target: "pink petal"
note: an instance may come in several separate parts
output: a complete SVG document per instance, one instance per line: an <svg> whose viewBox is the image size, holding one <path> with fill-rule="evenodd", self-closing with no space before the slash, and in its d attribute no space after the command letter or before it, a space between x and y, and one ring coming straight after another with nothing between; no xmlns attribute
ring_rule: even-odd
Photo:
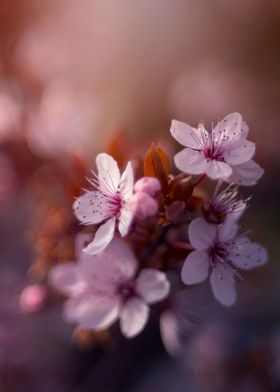
<svg viewBox="0 0 280 392"><path fill-rule="evenodd" d="M99 185L100 190L106 194L116 193L118 189L120 181L120 172L116 161L109 155L105 153L97 154L96 161L98 171Z"/></svg>
<svg viewBox="0 0 280 392"><path fill-rule="evenodd" d="M207 278L209 269L209 256L206 251L192 251L187 257L184 263L183 267L181 271L181 277L183 282L188 285L193 284L199 283L203 281Z"/></svg>
<svg viewBox="0 0 280 392"><path fill-rule="evenodd" d="M117 319L120 311L120 305L117 297L112 297L100 296L93 294L88 293L83 296L77 298L73 298L66 301L63 311L63 315L66 321L76 323L82 327L87 329L100 330L110 327Z"/></svg>
<svg viewBox="0 0 280 392"><path fill-rule="evenodd" d="M224 223L219 226L218 235L219 240L222 242L226 242L231 240L236 237L236 236L238 229L238 224L232 219L227 219Z"/></svg>
<svg viewBox="0 0 280 392"><path fill-rule="evenodd" d="M174 160L176 167L180 170L186 173L191 174L199 174L204 172L205 160L205 159L200 152L192 150L193 149L187 148L186 148L175 155Z"/></svg>
<svg viewBox="0 0 280 392"><path fill-rule="evenodd" d="M133 215L129 207L128 206L124 206L121 210L119 219L118 228L119 231L122 237L127 235L128 232L131 224L132 223Z"/></svg>
<svg viewBox="0 0 280 392"><path fill-rule="evenodd" d="M199 137L197 130L193 128L189 125L182 122L176 120L172 120L171 127L170 131L172 136L181 144L184 146L195 149L198 149L198 145L197 141Z"/></svg>
<svg viewBox="0 0 280 392"><path fill-rule="evenodd" d="M207 175L209 177L214 180L224 178L229 176L232 172L232 168L225 162L214 160L208 160L210 161L205 161L204 170L204 171Z"/></svg>
<svg viewBox="0 0 280 392"><path fill-rule="evenodd" d="M239 138L242 132L243 126L242 128L243 123L242 116L238 113L231 113L222 119L215 127L212 132L213 137L218 140L222 138L222 136L225 140L225 141L229 140L233 140Z"/></svg>
<svg viewBox="0 0 280 392"><path fill-rule="evenodd" d="M93 240L83 251L91 255L95 255L99 253L105 249L111 241L113 238L115 230L116 219L112 218L105 223L100 226L96 232Z"/></svg>
<svg viewBox="0 0 280 392"><path fill-rule="evenodd" d="M101 253L95 256L89 256L81 261L79 265L83 274L83 275L93 289L97 291L105 291L108 293L114 292L119 283L125 281L132 279L135 275L138 264L137 260L129 246L124 241L117 239L113 239L106 249Z"/></svg>
<svg viewBox="0 0 280 392"><path fill-rule="evenodd" d="M234 166L237 165L244 163L251 159L255 153L255 145L254 143L244 139L240 138L227 146L226 150L224 154L224 158L227 163Z"/></svg>
<svg viewBox="0 0 280 392"><path fill-rule="evenodd" d="M229 182L245 186L252 186L256 184L258 180L262 177L264 171L255 161L251 160L249 160L249 161L233 167L233 171L230 177L225 180Z"/></svg>
<svg viewBox="0 0 280 392"><path fill-rule="evenodd" d="M169 294L170 288L170 284L166 277L166 274L160 271L154 269L146 268L147 269L142 269L139 275L136 280L136 292L148 303L152 304L162 300Z"/></svg>
<svg viewBox="0 0 280 392"><path fill-rule="evenodd" d="M130 161L128 163L125 170L122 175L121 178L119 186L119 190L124 200L127 200L132 196L133 192L134 178L132 166Z"/></svg>
<svg viewBox="0 0 280 392"><path fill-rule="evenodd" d="M210 276L210 282L214 296L218 302L225 306L230 306L234 304L236 300L236 293L234 277L232 270L228 267L221 264L217 264L215 268L214 267Z"/></svg>
<svg viewBox="0 0 280 392"><path fill-rule="evenodd" d="M268 255L266 249L257 243L252 243L248 237L241 237L236 240L234 244L230 249L229 258L234 265L240 269L249 270L262 266L267 263Z"/></svg>
<svg viewBox="0 0 280 392"><path fill-rule="evenodd" d="M71 262L67 262L59 265L54 266L50 271L48 278L50 284L54 287L60 292L69 296L77 296L86 289L87 285L86 281L82 277L79 273L76 263Z"/></svg>
<svg viewBox="0 0 280 392"><path fill-rule="evenodd" d="M140 334L145 327L147 323L149 315L149 308L145 302L139 298L135 297L128 301L123 307L120 313L120 327L123 335L129 338L135 337L136 335Z"/></svg>
<svg viewBox="0 0 280 392"><path fill-rule="evenodd" d="M243 119L241 127L240 138L246 139L248 135L249 131L249 127L245 121Z"/></svg>
<svg viewBox="0 0 280 392"><path fill-rule="evenodd" d="M217 231L216 226L209 223L204 219L202 218L197 218L190 223L189 228L189 239L191 244L195 249L200 250L206 250L212 245L215 240L217 235Z"/></svg>
<svg viewBox="0 0 280 392"><path fill-rule="evenodd" d="M101 222L105 219L110 215L108 208L108 201L106 197L102 193L98 191L94 191L92 192L87 192L83 195L77 198L73 204L74 214L79 221L84 224L97 224Z"/></svg>

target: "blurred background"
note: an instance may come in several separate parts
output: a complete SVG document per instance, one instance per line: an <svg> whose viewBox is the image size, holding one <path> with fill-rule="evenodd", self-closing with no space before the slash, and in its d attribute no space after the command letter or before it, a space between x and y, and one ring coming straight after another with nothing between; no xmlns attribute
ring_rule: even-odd
<svg viewBox="0 0 280 392"><path fill-rule="evenodd" d="M79 0L24 0L1 0L0 12L0 245L0 391L35 391L74 392L95 391L207 391L280 391L280 266L279 262L280 196L279 168L280 162L280 5L278 0L140 0ZM253 228L253 237L269 248L270 265L251 274L239 288L239 302L233 309L223 309L192 289L186 298L177 298L172 317L160 322L166 326L176 317L181 321L179 348L173 356L174 336L165 336L166 328L162 327L163 346L157 325L152 325L137 339L108 344L87 344L89 337L77 332L79 340L72 336L73 328L62 321L58 304L49 304L36 313L45 297L43 288L37 287L35 303L19 303L19 295L28 282L38 282L45 272L44 268L53 256L51 241L42 231L55 233L56 239L71 226L71 208L67 210L61 191L61 182L80 187L85 167L113 136L121 145L127 143L122 135L140 152L154 140L173 150L173 145L169 133L170 121L174 118L196 125L201 119L209 126L234 110L240 112L250 127L250 139L257 143L257 160L265 169L265 175L257 186L244 191L245 196L255 194L243 224L248 228ZM71 251L62 253L69 235L56 250L64 259L71 258Z"/></svg>

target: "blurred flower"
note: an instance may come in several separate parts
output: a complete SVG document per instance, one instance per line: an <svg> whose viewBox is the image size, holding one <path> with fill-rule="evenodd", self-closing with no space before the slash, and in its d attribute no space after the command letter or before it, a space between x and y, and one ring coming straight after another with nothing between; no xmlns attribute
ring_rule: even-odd
<svg viewBox="0 0 280 392"><path fill-rule="evenodd" d="M15 190L17 182L17 178L15 170L13 166L13 162L6 155L2 153L0 153L0 176L1 180L0 185L0 202L2 202L11 199L9 198L13 195L13 191Z"/></svg>
<svg viewBox="0 0 280 392"><path fill-rule="evenodd" d="M72 87L62 80L56 80L47 85L44 90L40 102L32 105L29 109L26 133L27 142L34 154L45 157L57 157L61 160L61 153L65 154L83 152L87 150L86 143L87 138L98 117L100 108L97 102L89 102L86 95L75 91Z"/></svg>
<svg viewBox="0 0 280 392"><path fill-rule="evenodd" d="M187 147L179 153L175 155L174 160L178 169L190 174L197 174L206 173L211 179L228 178L232 173L232 167L244 163L251 159L255 151L255 144L246 140L248 128L239 113L232 113L226 117L215 126L211 133L208 133L202 124L199 125L197 130L188 125L175 120L172 121L171 130L172 136L180 143Z"/></svg>
<svg viewBox="0 0 280 392"><path fill-rule="evenodd" d="M234 221L228 220L218 228L214 225L210 224L201 218L197 218L189 225L189 236L190 242L195 250L188 255L183 266L181 273L182 279L185 284L193 284L201 282L207 278L209 271L209 267L213 267L210 277L210 282L215 298L222 304L226 306L233 305L236 299L235 280L235 276L239 277L235 267L245 270L249 270L264 265L267 261L268 256L265 248L256 243L252 243L246 235L237 235L238 226Z"/></svg>
<svg viewBox="0 0 280 392"><path fill-rule="evenodd" d="M30 285L25 287L21 292L19 300L21 311L25 313L33 313L38 311L41 310L45 302L46 298L46 293L45 289L42 285L38 284L32 284Z"/></svg>
<svg viewBox="0 0 280 392"><path fill-rule="evenodd" d="M130 161L127 165L121 177L117 163L112 157L107 154L103 153L97 156L96 161L98 173L90 182L98 189L95 191L88 191L74 202L73 208L77 219L85 225L96 224L106 221L97 230L93 241L84 249L85 252L94 255L105 249L112 239L114 235L116 224L122 237L128 233L132 218L132 214L128 206L128 201L131 197L133 192L133 171Z"/></svg>
<svg viewBox="0 0 280 392"><path fill-rule="evenodd" d="M85 329L102 330L108 328L119 318L121 331L128 338L133 337L140 333L147 323L149 314L149 305L165 299L169 292L169 283L164 273L153 269L142 269L135 280L135 275L137 268L137 260L127 245L119 240L113 240L104 252L94 256L81 252L80 257L77 264L71 262L53 267L49 275L50 283L60 291L70 297L66 302L64 309L64 316L67 321L76 323Z"/></svg>
<svg viewBox="0 0 280 392"><path fill-rule="evenodd" d="M22 109L19 102L14 98L12 98L8 93L1 92L0 95L0 142L8 140L14 140L19 134L22 117Z"/></svg>

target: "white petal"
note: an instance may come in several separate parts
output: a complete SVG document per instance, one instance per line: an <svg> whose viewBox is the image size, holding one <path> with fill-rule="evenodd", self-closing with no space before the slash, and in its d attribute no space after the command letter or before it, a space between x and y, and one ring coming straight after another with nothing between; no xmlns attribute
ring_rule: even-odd
<svg viewBox="0 0 280 392"><path fill-rule="evenodd" d="M241 237L236 240L230 249L229 256L230 261L237 267L244 270L250 270L262 266L266 263L268 259L268 255L266 249L257 243L252 243L248 237Z"/></svg>
<svg viewBox="0 0 280 392"><path fill-rule="evenodd" d="M230 177L226 179L226 181L232 183L241 185L246 186L252 186L256 184L258 180L263 176L264 170L254 161L253 160L249 160L249 161L233 167L233 171Z"/></svg>
<svg viewBox="0 0 280 392"><path fill-rule="evenodd" d="M220 225L219 224L218 237L221 242L224 242L232 240L236 236L238 229L238 224L232 219L226 219L224 223Z"/></svg>
<svg viewBox="0 0 280 392"><path fill-rule="evenodd" d="M194 284L199 283L203 281L207 278L208 274L209 266L209 257L206 251L192 251L187 257L185 261L182 269L181 274L182 281L186 284Z"/></svg>
<svg viewBox="0 0 280 392"><path fill-rule="evenodd" d="M91 255L95 255L99 253L105 249L111 241L113 238L115 230L116 219L112 218L105 223L100 226L96 232L93 240L83 251Z"/></svg>
<svg viewBox="0 0 280 392"><path fill-rule="evenodd" d="M162 300L169 294L170 288L170 283L167 279L166 274L160 271L149 268L145 268L147 269L142 269L139 275L136 280L136 292L148 303L152 304Z"/></svg>
<svg viewBox="0 0 280 392"><path fill-rule="evenodd" d="M128 163L125 170L122 175L121 178L119 186L119 190L124 200L128 200L132 195L133 194L134 178L133 169L130 161Z"/></svg>
<svg viewBox="0 0 280 392"><path fill-rule="evenodd" d="M76 296L80 294L87 286L86 282L81 276L77 267L77 264L72 262L69 262L54 266L50 271L48 278L50 284L54 287L60 292L69 296Z"/></svg>
<svg viewBox="0 0 280 392"><path fill-rule="evenodd" d="M243 119L241 127L240 138L246 139L248 135L249 131L249 127L245 121Z"/></svg>
<svg viewBox="0 0 280 392"><path fill-rule="evenodd" d="M120 172L116 161L109 155L105 153L97 154L96 161L98 171L99 185L100 190L106 194L116 193L118 189L120 180Z"/></svg>
<svg viewBox="0 0 280 392"><path fill-rule="evenodd" d="M105 219L110 215L108 208L108 201L106 197L102 193L98 191L94 191L92 192L87 192L83 195L77 198L73 204L74 214L78 220L84 224L97 224L101 222Z"/></svg>
<svg viewBox="0 0 280 392"><path fill-rule="evenodd" d="M230 306L234 304L236 300L236 293L234 277L232 270L228 267L221 264L217 264L215 268L214 267L210 276L210 282L214 296L218 302L225 306Z"/></svg>
<svg viewBox="0 0 280 392"><path fill-rule="evenodd" d="M189 239L191 244L195 249L200 250L206 250L212 245L215 240L217 236L217 230L215 225L208 223L205 219L201 218L197 218L190 223L189 228Z"/></svg>
<svg viewBox="0 0 280 392"><path fill-rule="evenodd" d="M119 302L117 297L109 297L91 294L90 292L85 295L77 298L73 298L66 301L63 311L63 315L66 321L76 323L86 329L101 330L110 327L117 319L119 314L120 306Z"/></svg>
<svg viewBox="0 0 280 392"><path fill-rule="evenodd" d="M126 235L127 235L128 232L133 218L133 215L129 207L125 206L121 209L119 220L118 229L122 237Z"/></svg>
<svg viewBox="0 0 280 392"><path fill-rule="evenodd" d="M140 334L145 327L147 323L149 315L149 308L147 304L139 298L135 297L128 301L123 307L120 313L120 327L123 335L129 338L135 337L136 335Z"/></svg>
<svg viewBox="0 0 280 392"><path fill-rule="evenodd" d="M231 113L222 119L215 127L212 132L213 137L215 137L215 139L219 139L224 138L225 141L236 139L240 137L243 123L242 116L238 113Z"/></svg>
<svg viewBox="0 0 280 392"><path fill-rule="evenodd" d="M254 143L244 139L240 138L227 146L226 149L225 153L223 155L226 162L231 165L235 166L243 163L246 162L252 158L255 152L255 145Z"/></svg>
<svg viewBox="0 0 280 392"><path fill-rule="evenodd" d="M197 130L193 128L189 125L182 122L176 120L172 120L171 127L170 131L172 136L181 144L184 146L195 149L198 149L198 144L197 142L199 134Z"/></svg>
<svg viewBox="0 0 280 392"><path fill-rule="evenodd" d="M229 176L232 172L232 168L225 162L214 160L207 160L204 166L204 170L208 177L215 180L218 179L222 179Z"/></svg>
<svg viewBox="0 0 280 392"><path fill-rule="evenodd" d="M174 161L177 168L182 171L189 174L199 174L204 172L204 168L206 160L205 159L200 152L192 150L193 149L187 148L177 153L174 157Z"/></svg>
<svg viewBox="0 0 280 392"><path fill-rule="evenodd" d="M137 260L127 243L118 239L113 239L106 249L101 253L95 256L88 255L88 257L82 260L79 264L84 277L92 288L98 291L105 291L108 293L113 293L119 283L134 278L138 264Z"/></svg>

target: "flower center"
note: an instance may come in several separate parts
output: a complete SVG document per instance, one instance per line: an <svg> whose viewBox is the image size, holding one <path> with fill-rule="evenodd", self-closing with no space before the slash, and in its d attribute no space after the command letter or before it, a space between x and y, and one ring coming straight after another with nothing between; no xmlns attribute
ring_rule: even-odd
<svg viewBox="0 0 280 392"><path fill-rule="evenodd" d="M214 267L219 263L221 263L225 264L226 263L227 251L223 245L219 243L215 243L214 246L209 249L209 253L210 263L212 267Z"/></svg>
<svg viewBox="0 0 280 392"><path fill-rule="evenodd" d="M125 282L120 284L118 288L118 293L120 296L123 302L127 302L130 299L135 296L135 291L134 282L130 281L129 282Z"/></svg>
<svg viewBox="0 0 280 392"><path fill-rule="evenodd" d="M110 198L108 201L109 203L110 213L113 215L117 216L119 215L121 210L123 206L123 201L119 192L118 190L117 193L111 197Z"/></svg>
<svg viewBox="0 0 280 392"><path fill-rule="evenodd" d="M223 159L223 151L218 147L220 146L213 141L210 141L203 149L203 153L206 159L213 160L218 160L222 161Z"/></svg>
<svg viewBox="0 0 280 392"><path fill-rule="evenodd" d="M202 211L207 221L214 224L218 224L222 223L225 219L226 215L226 212L222 205L217 204L210 202L206 202L202 207Z"/></svg>

